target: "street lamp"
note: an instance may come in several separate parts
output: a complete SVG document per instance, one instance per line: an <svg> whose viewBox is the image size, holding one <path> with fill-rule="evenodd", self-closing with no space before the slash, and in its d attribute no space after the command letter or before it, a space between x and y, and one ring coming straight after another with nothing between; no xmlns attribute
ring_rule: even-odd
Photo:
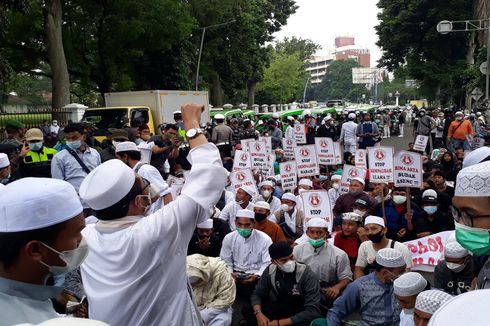
<svg viewBox="0 0 490 326"><path fill-rule="evenodd" d="M200 67L201 57L206 29L217 27L225 25L232 23L236 21L235 19L234 19L227 22L208 26L202 28L202 33L198 57L198 61L196 71L195 87L196 91L198 91L199 81L199 73Z"/></svg>
<svg viewBox="0 0 490 326"><path fill-rule="evenodd" d="M400 94L397 90L394 95L395 95L396 101L396 105L398 108L399 104L399 100Z"/></svg>

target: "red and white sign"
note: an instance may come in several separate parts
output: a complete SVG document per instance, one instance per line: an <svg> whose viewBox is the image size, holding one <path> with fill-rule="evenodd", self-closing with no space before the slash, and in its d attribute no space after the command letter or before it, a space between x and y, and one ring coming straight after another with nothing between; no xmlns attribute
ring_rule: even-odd
<svg viewBox="0 0 490 326"><path fill-rule="evenodd" d="M242 150L236 150L235 153L234 160L233 171L244 169L251 169L251 164L250 153Z"/></svg>
<svg viewBox="0 0 490 326"><path fill-rule="evenodd" d="M249 149L249 145L247 145L251 142L255 141L255 139L254 138L250 138L248 139L244 139L240 140L241 146L242 144L242 149L243 151L247 151L248 153Z"/></svg>
<svg viewBox="0 0 490 326"><path fill-rule="evenodd" d="M424 152L426 148L427 143L429 140L429 136L419 135L418 135L415 140L413 149L416 151Z"/></svg>
<svg viewBox="0 0 490 326"><path fill-rule="evenodd" d="M268 171L269 167L268 160L268 155L265 142L259 141L252 141L248 143L249 150L247 151L250 153L251 163L252 169L257 170Z"/></svg>
<svg viewBox="0 0 490 326"><path fill-rule="evenodd" d="M433 234L425 237L410 241L404 243L410 251L412 258L412 270L420 270L429 272L433 272L438 263L444 258L444 249L448 239L455 231L445 231L439 233Z"/></svg>
<svg viewBox="0 0 490 326"><path fill-rule="evenodd" d="M393 147L370 147L367 150L368 152L369 172L370 182L374 183L393 182Z"/></svg>
<svg viewBox="0 0 490 326"><path fill-rule="evenodd" d="M394 162L394 177L395 187L403 187L420 188L422 185L422 162L421 155L417 153L405 151L400 151L395 155Z"/></svg>
<svg viewBox="0 0 490 326"><path fill-rule="evenodd" d="M327 221L328 225L329 232L333 231L332 230L333 222L333 216L332 209L329 197L327 191L318 191L313 190L309 191L305 191L301 193L302 200L305 219L304 224L306 224L310 219L315 218L321 218Z"/></svg>
<svg viewBox="0 0 490 326"><path fill-rule="evenodd" d="M237 190L243 186L249 186L253 188L254 192L253 197L257 197L259 194L252 172L250 169L244 169L242 170L234 171L230 173L230 180L232 184L233 188L235 192L235 194Z"/></svg>
<svg viewBox="0 0 490 326"><path fill-rule="evenodd" d="M289 161L291 162L284 162L279 164L280 168L281 183L283 190L294 190L297 186L297 175L296 166L295 162Z"/></svg>
<svg viewBox="0 0 490 326"><path fill-rule="evenodd" d="M342 164L343 158L343 150L340 144L340 142L334 142L333 145L334 148L335 162L334 164L339 165L337 164Z"/></svg>
<svg viewBox="0 0 490 326"><path fill-rule="evenodd" d="M333 141L331 138L323 137L317 137L319 138L315 138L315 148L317 153L318 159L319 164L326 165L334 165L335 163L335 153Z"/></svg>
<svg viewBox="0 0 490 326"><path fill-rule="evenodd" d="M355 166L360 168L367 169L367 151L364 149L357 149L355 153Z"/></svg>
<svg viewBox="0 0 490 326"><path fill-rule="evenodd" d="M259 137L259 141L261 141L265 142L266 146L267 153L270 154L272 153L272 146L271 137L269 136L265 136L263 137Z"/></svg>
<svg viewBox="0 0 490 326"><path fill-rule="evenodd" d="M269 154L268 157L268 167L267 176L274 176L275 174L274 169L274 165L276 158L275 154Z"/></svg>
<svg viewBox="0 0 490 326"><path fill-rule="evenodd" d="M296 165L297 167L298 177L314 176L319 174L319 168L315 149L315 145L306 145L304 146L299 146L294 149Z"/></svg>
<svg viewBox="0 0 490 326"><path fill-rule="evenodd" d="M353 178L360 178L364 180L366 175L366 171L365 169L346 164L343 168L340 190L341 193L346 193L349 191L349 187L350 183Z"/></svg>
<svg viewBox="0 0 490 326"><path fill-rule="evenodd" d="M285 160L294 160L294 148L297 147L297 144L295 139L287 138L283 138L282 141L282 147L284 151L284 156Z"/></svg>
<svg viewBox="0 0 490 326"><path fill-rule="evenodd" d="M303 124L295 124L294 127L294 134L297 144L306 144L306 132L305 125Z"/></svg>

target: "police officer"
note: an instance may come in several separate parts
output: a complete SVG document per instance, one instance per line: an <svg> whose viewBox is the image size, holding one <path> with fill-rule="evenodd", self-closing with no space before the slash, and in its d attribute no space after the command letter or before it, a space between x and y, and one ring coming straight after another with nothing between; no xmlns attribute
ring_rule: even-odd
<svg viewBox="0 0 490 326"><path fill-rule="evenodd" d="M25 135L26 141L29 147L29 150L26 155L20 163L21 174L25 177L40 177L51 178L51 162L54 156L57 152L55 149L44 146L43 132L37 128L32 128L27 131Z"/></svg>

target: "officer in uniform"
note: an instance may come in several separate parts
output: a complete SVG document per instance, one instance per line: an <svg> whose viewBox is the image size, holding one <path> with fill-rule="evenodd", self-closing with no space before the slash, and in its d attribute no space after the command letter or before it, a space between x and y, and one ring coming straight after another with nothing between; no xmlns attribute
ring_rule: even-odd
<svg viewBox="0 0 490 326"><path fill-rule="evenodd" d="M55 149L44 146L43 132L37 128L32 128L27 131L25 135L26 141L29 147L29 150L23 159L20 164L21 174L25 177L40 177L51 178L51 162L54 156L57 152Z"/></svg>

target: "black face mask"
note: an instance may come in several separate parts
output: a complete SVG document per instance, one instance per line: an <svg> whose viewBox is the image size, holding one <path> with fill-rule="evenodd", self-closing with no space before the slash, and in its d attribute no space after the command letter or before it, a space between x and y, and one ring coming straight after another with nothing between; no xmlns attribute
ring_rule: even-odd
<svg viewBox="0 0 490 326"><path fill-rule="evenodd" d="M255 220L258 222L260 222L266 219L268 215L263 213L257 213L256 211L255 216Z"/></svg>
<svg viewBox="0 0 490 326"><path fill-rule="evenodd" d="M381 232L375 234L371 234L367 235L368 239L372 241L374 243L380 243L384 236L384 234L381 230Z"/></svg>

